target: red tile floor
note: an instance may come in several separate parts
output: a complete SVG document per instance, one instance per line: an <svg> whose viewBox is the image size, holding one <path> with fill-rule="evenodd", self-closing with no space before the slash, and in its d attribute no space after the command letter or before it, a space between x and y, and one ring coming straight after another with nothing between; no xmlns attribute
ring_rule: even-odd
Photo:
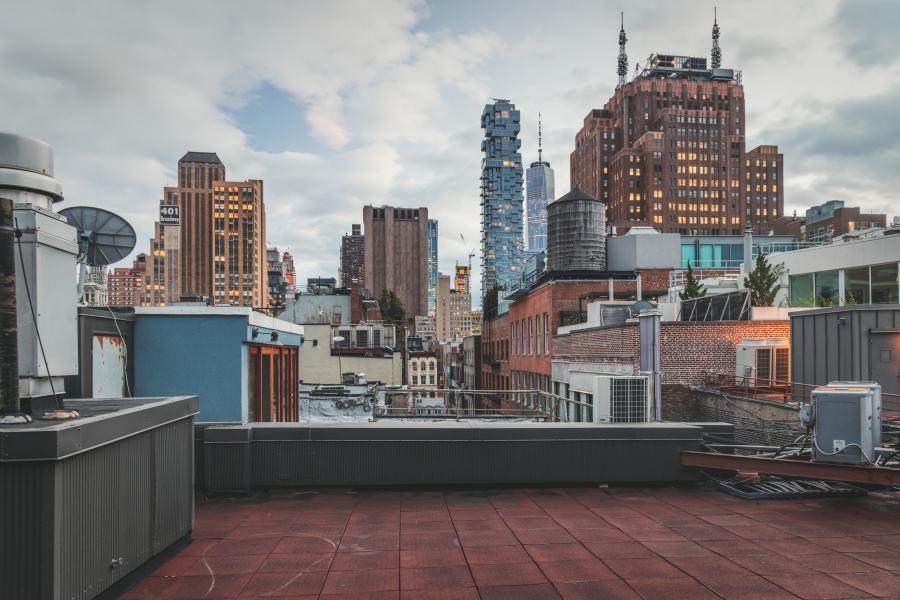
<svg viewBox="0 0 900 600"><path fill-rule="evenodd" d="M192 543L121 597L129 599L272 598L371 599L676 599L700 600L900 598L900 497L882 493L854 499L746 501L706 488L569 488L468 491L309 491L260 494L238 499L198 501Z"/></svg>

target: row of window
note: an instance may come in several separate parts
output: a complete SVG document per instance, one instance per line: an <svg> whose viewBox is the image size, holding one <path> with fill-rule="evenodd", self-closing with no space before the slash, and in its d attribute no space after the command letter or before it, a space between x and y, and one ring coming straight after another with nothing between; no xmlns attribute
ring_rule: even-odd
<svg viewBox="0 0 900 600"><path fill-rule="evenodd" d="M898 263L890 263L840 270L826 271L790 276L790 302L793 307L828 307L843 304L900 304L900 284L898 278ZM843 303L840 297L840 285L842 276L844 281L844 294Z"/></svg>
<svg viewBox="0 0 900 600"><path fill-rule="evenodd" d="M549 316L547 312L532 317L524 318L511 324L511 338L513 342L513 355L538 355L542 354L549 355L550 351L549 326Z"/></svg>

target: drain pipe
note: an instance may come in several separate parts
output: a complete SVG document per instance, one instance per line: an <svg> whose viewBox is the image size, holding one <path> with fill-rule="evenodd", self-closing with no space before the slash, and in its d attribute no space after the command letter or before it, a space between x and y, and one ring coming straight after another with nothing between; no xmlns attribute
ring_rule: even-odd
<svg viewBox="0 0 900 600"><path fill-rule="evenodd" d="M13 217L13 200L6 198L0 198L0 424L28 423L31 418L22 412L19 395L17 320L16 303L15 232Z"/></svg>

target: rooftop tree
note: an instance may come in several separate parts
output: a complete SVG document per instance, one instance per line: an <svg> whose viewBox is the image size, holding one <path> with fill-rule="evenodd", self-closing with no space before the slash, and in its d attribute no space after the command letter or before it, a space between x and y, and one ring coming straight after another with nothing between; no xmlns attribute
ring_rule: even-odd
<svg viewBox="0 0 900 600"><path fill-rule="evenodd" d="M779 281L781 276L784 272L784 264L773 265L769 263L764 252L760 250L756 260L755 268L747 276L744 281L744 286L751 292L751 306L766 307L773 306L776 297L781 288Z"/></svg>
<svg viewBox="0 0 900 600"><path fill-rule="evenodd" d="M704 297L706 296L707 291L700 283L699 279L695 278L690 260L689 262L688 260L684 290L679 292L679 296L682 301Z"/></svg>

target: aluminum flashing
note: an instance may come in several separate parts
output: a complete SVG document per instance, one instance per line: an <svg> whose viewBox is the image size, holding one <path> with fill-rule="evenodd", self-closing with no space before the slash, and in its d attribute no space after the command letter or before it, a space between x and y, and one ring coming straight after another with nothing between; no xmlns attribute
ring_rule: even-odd
<svg viewBox="0 0 900 600"><path fill-rule="evenodd" d="M107 444L142 431L196 415L199 409L199 400L195 395L181 397L163 398L100 399L66 400L65 407L79 412L80 418L65 422L36 420L26 425L0 426L0 462L34 460L57 460Z"/></svg>
<svg viewBox="0 0 900 600"><path fill-rule="evenodd" d="M399 424L387 422L366 423L278 424L256 423L239 426L203 428L205 485L210 491L289 486L495 485L500 484L569 484L591 482L662 482L694 480L697 474L680 469L679 451L701 449L703 427L673 423L650 423L622 425L453 421Z"/></svg>

